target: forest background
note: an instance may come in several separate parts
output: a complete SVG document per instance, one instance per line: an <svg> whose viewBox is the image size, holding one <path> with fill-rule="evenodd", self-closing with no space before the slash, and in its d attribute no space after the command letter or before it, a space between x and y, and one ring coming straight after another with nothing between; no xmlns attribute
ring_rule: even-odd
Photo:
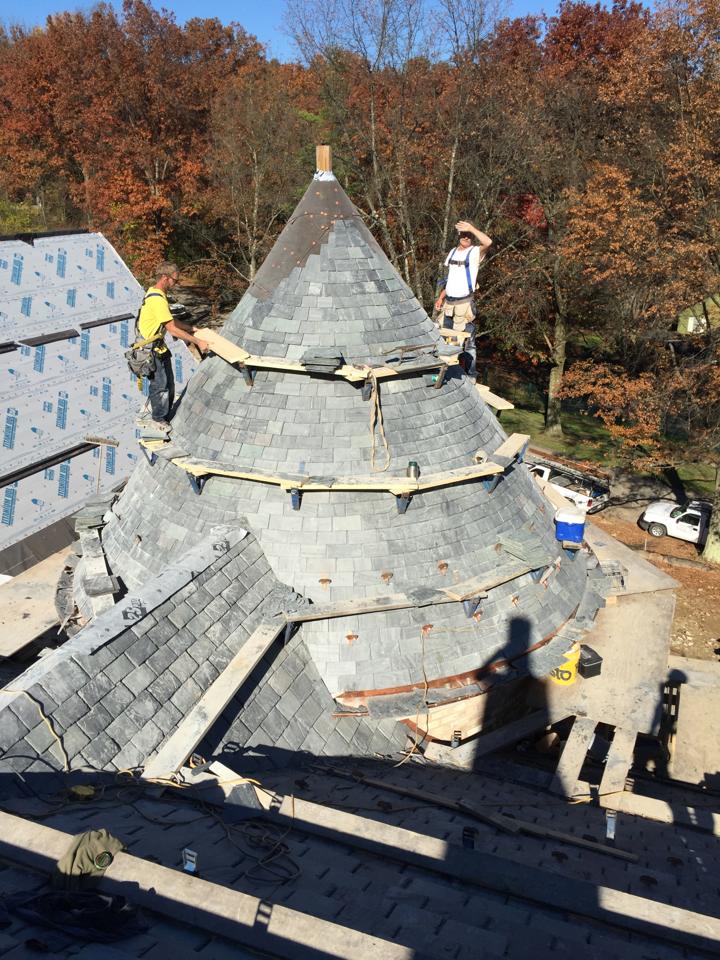
<svg viewBox="0 0 720 960"><path fill-rule="evenodd" d="M701 462L717 467L720 449L720 5L717 0L673 0L652 10L631 1L604 6L565 1L555 16L502 20L486 0L287 0L286 24L298 47L298 62L269 61L261 44L239 25L198 18L181 25L143 0L125 0L121 13L102 3L90 12L53 15L42 28L0 28L0 233L87 227L105 232L141 279L165 256L177 260L219 306L238 301L308 184L316 142L333 145L335 172L399 272L428 310L432 310L445 255L454 244L454 221L467 218L492 236L495 242L478 280L480 348L486 365L517 369L543 400L546 432L560 434L568 403L599 420L617 459L643 466ZM720 500L706 556L720 561ZM689 308L700 319L692 332L678 333L678 317Z"/></svg>

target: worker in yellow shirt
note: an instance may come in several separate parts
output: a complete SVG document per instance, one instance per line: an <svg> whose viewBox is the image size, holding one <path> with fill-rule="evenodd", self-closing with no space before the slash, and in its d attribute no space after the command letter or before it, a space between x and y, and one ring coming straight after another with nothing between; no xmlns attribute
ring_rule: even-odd
<svg viewBox="0 0 720 960"><path fill-rule="evenodd" d="M143 341L155 340L152 348L155 355L155 372L149 376L149 401L152 419L151 426L164 431L170 429L167 420L174 401L174 380L171 353L164 341L166 332L188 343L195 344L202 353L208 352L208 345L194 336L195 328L174 319L168 306L167 293L178 283L179 271L176 263L162 262L156 270L156 281L146 292L138 317L138 332Z"/></svg>

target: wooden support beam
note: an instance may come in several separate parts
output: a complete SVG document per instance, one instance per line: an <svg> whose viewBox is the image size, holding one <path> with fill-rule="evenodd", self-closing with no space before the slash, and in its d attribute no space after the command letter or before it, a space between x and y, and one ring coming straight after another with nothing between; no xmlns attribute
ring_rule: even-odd
<svg viewBox="0 0 720 960"><path fill-rule="evenodd" d="M278 811L267 811L270 819L321 837L439 874L463 882L539 904L563 915L570 913L600 921L618 929L635 932L665 943L674 943L720 955L720 922L717 918L627 893L598 883L569 877L511 861L491 854L467 850L442 840L293 797L284 797ZM621 851L605 846L601 851L612 855Z"/></svg>
<svg viewBox="0 0 720 960"><path fill-rule="evenodd" d="M316 169L321 172L332 172L332 148L328 145L316 145Z"/></svg>
<svg viewBox="0 0 720 960"><path fill-rule="evenodd" d="M570 834L555 830L527 821L484 810L470 801L464 800L456 801L418 789L391 784L386 780L376 779L332 769L318 768L324 772L402 796L420 800L432 805L443 807L463 813L503 831L515 834L520 832L538 836L546 839L551 838L586 849L633 863L638 862L639 858L636 854Z"/></svg>
<svg viewBox="0 0 720 960"><path fill-rule="evenodd" d="M635 729L616 728L613 740L608 753L599 789L600 796L605 798L607 806L612 806L613 797L623 793L625 789L625 783L632 763L637 733Z"/></svg>
<svg viewBox="0 0 720 960"><path fill-rule="evenodd" d="M186 715L145 768L142 779L168 779L177 772L210 729L229 702L286 625L285 621L279 619L273 622L261 624L244 643L240 650L192 709Z"/></svg>
<svg viewBox="0 0 720 960"><path fill-rule="evenodd" d="M174 458L171 462L188 474L197 477L222 476L276 485L289 492L294 489L303 492L334 491L372 491L389 492L396 496L414 495L425 490L454 485L503 473L504 468L496 463L488 462L441 472L422 475L417 479L404 476L362 475L351 477L318 477L310 475L277 473L271 474L255 469L235 469L231 464L192 458Z"/></svg>
<svg viewBox="0 0 720 960"><path fill-rule="evenodd" d="M514 404L499 396L494 393L485 385L476 383L475 386L483 401L494 409L501 411L514 409Z"/></svg>
<svg viewBox="0 0 720 960"><path fill-rule="evenodd" d="M565 498L548 482L542 479L538 475L533 475L535 480L545 497L555 509L567 509L571 506L570 502Z"/></svg>
<svg viewBox="0 0 720 960"><path fill-rule="evenodd" d="M576 792L580 772L593 739L597 724L596 720L585 717L576 717L569 736L563 748L555 774L550 785L551 792L559 793L567 797L573 796Z"/></svg>
<svg viewBox="0 0 720 960"><path fill-rule="evenodd" d="M474 760L498 750L512 745L564 717L550 714L548 710L543 709L534 712L477 737L471 743L467 743L456 749L462 749L465 757ZM453 766L453 749L439 743L430 743L425 747L424 755L428 760ZM472 734L463 732L463 740Z"/></svg>
<svg viewBox="0 0 720 960"><path fill-rule="evenodd" d="M512 433L494 452L492 457L506 457L515 459L523 454L529 443L530 437L519 433Z"/></svg>
<svg viewBox="0 0 720 960"><path fill-rule="evenodd" d="M506 565L484 577L471 578L451 587L435 588L423 588L414 596L413 591L360 598L359 599L326 604L317 604L284 614L285 622L305 622L319 620L332 619L454 602L458 602L475 597L487 597L487 591L530 572L530 568L526 563L518 562Z"/></svg>
<svg viewBox="0 0 720 960"><path fill-rule="evenodd" d="M102 875L94 879L94 889L106 894L122 896L153 913L227 939L269 956L295 960L328 960L341 957L347 960L410 960L417 955L416 950L273 903L264 895L258 898L125 853L118 853ZM55 873L57 863L67 852L73 839L73 835L0 811L0 855L3 859L48 874Z"/></svg>
<svg viewBox="0 0 720 960"><path fill-rule="evenodd" d="M720 814L705 806L692 806L684 802L680 803L670 800L646 796L633 792L625 791L624 793L606 797L600 796L600 805L621 812L662 823L699 830L720 837Z"/></svg>
<svg viewBox="0 0 720 960"><path fill-rule="evenodd" d="M278 357L253 355L214 330L206 328L197 328L196 336L206 342L214 353L230 364L261 369L282 371L291 373L311 375L303 363ZM345 364L334 371L330 371L327 375L347 380L352 383L365 381L371 373L377 379L384 379L433 370L438 370L449 365L455 365L458 361L457 355L437 356L421 355L413 360L409 360L396 364L388 364L376 366Z"/></svg>

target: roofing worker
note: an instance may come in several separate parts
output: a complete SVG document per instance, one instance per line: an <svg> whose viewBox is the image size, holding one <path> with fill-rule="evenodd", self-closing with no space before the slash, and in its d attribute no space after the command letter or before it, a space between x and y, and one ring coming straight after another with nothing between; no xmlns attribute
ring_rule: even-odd
<svg viewBox="0 0 720 960"><path fill-rule="evenodd" d="M202 353L208 352L208 345L194 336L195 328L173 319L167 300L167 292L177 285L179 274L177 264L162 261L157 268L155 284L147 290L139 312L137 324L138 333L143 340L154 341L152 348L155 358L155 372L149 376L149 401L153 426L162 430L170 429L167 420L174 401L174 379L171 353L164 341L166 332L188 343L195 344Z"/></svg>
<svg viewBox="0 0 720 960"><path fill-rule="evenodd" d="M475 359L474 330L475 309L474 304L474 295L479 267L492 243L491 238L468 222L460 220L456 223L455 228L459 234L458 244L448 255L444 263L448 270L445 285L435 304L436 311L443 311L439 321L441 328L451 330L458 334L465 334L467 339L465 348L472 356L472 365L468 373L474 374Z"/></svg>

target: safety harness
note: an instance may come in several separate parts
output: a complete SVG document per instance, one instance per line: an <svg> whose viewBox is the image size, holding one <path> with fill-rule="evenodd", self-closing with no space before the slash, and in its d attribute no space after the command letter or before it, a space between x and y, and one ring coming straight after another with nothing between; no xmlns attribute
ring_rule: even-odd
<svg viewBox="0 0 720 960"><path fill-rule="evenodd" d="M155 372L157 364L157 354L155 344L164 340L165 332L164 328L152 337L144 339L139 336L139 321L141 312L146 300L150 297L164 295L159 293L146 293L144 297L135 319L135 340L130 349L124 354L131 372L137 379L138 389L142 389L142 378L152 376Z"/></svg>
<svg viewBox="0 0 720 960"><path fill-rule="evenodd" d="M159 340L164 340L165 330L160 331L151 338L144 339L139 337L139 322L142 309L147 299L151 297L163 297L162 293L146 293L144 296L135 318L135 340L132 346L133 349L145 347Z"/></svg>
<svg viewBox="0 0 720 960"><path fill-rule="evenodd" d="M474 291L474 287L472 281L470 267L470 258L473 248L472 246L468 249L465 260L457 260L453 258L458 249L458 246L451 251L450 257L448 260L448 265L457 266L464 266L465 268L466 281L468 286L468 295L472 295Z"/></svg>

